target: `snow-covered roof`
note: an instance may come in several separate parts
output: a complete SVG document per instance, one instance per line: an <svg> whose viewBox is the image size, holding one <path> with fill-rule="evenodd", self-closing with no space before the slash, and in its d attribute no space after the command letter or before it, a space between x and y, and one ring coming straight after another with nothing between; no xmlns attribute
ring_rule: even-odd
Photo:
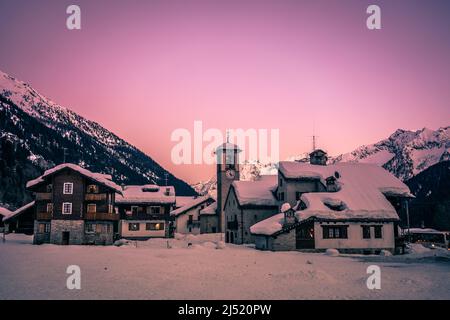
<svg viewBox="0 0 450 320"><path fill-rule="evenodd" d="M7 217L11 215L12 213L11 211L3 207L0 207L0 216L4 217L2 218L3 220Z"/></svg>
<svg viewBox="0 0 450 320"><path fill-rule="evenodd" d="M171 211L170 215L171 214L173 216L177 216L185 212L210 200L212 200L212 198L208 195L204 196L198 197L181 207L175 210Z"/></svg>
<svg viewBox="0 0 450 320"><path fill-rule="evenodd" d="M175 190L173 186L161 186L149 184L150 185L135 185L125 186L122 191L122 195L116 196L116 203L121 204L150 204L154 203L171 204L175 204Z"/></svg>
<svg viewBox="0 0 450 320"><path fill-rule="evenodd" d="M176 196L176 202L175 204L176 208L179 208L189 203L193 200L196 199L196 196Z"/></svg>
<svg viewBox="0 0 450 320"><path fill-rule="evenodd" d="M250 231L252 234L259 235L271 235L281 230L282 230L284 218L284 213L279 213L275 215L259 222L255 224L250 227Z"/></svg>
<svg viewBox="0 0 450 320"><path fill-rule="evenodd" d="M50 169L45 171L43 175L33 180L27 182L26 187L30 188L45 182L46 178L62 170L66 169L70 169L79 173L84 176L112 189L118 193L122 192L121 188L115 183L111 180L111 176L105 174L92 172L75 164L69 163L65 163L56 166Z"/></svg>
<svg viewBox="0 0 450 320"><path fill-rule="evenodd" d="M7 216L3 217L3 221L6 222L6 221L18 216L24 212L28 209L34 206L35 205L35 201L33 201L12 212Z"/></svg>
<svg viewBox="0 0 450 320"><path fill-rule="evenodd" d="M240 206L277 206L278 204L276 199L273 193L277 186L277 181L278 179L276 175L262 175L258 180L252 181L234 181L232 184L236 194L236 196Z"/></svg>
<svg viewBox="0 0 450 320"><path fill-rule="evenodd" d="M334 165L324 166L294 162L288 163L284 162L279 165L289 177L318 179L323 182L328 176L339 176L337 183L340 189L336 192L317 192L305 193L301 196L301 200L307 207L303 210L296 211L296 216L300 221L312 218L331 220L355 220L359 219L382 220L399 220L397 212L387 198L388 196L413 197L405 184L386 170L376 165L355 163L339 163ZM274 230L281 230L282 216L274 216L251 227L251 233L272 235Z"/></svg>
<svg viewBox="0 0 450 320"><path fill-rule="evenodd" d="M200 215L215 215L217 212L217 202L215 202L213 203L201 210L200 211Z"/></svg>
<svg viewBox="0 0 450 320"><path fill-rule="evenodd" d="M412 234L415 233L421 233L434 234L439 233L439 234L444 233L446 232L444 232L429 228L410 228L409 230L407 229L403 229L404 233L406 233L407 235L408 231Z"/></svg>

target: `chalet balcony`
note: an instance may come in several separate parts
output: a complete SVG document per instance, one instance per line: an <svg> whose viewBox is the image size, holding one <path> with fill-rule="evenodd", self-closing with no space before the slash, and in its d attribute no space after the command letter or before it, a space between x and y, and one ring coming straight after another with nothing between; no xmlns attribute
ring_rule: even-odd
<svg viewBox="0 0 450 320"><path fill-rule="evenodd" d="M200 221L198 220L188 220L187 223L188 228L189 226L196 227L200 227Z"/></svg>
<svg viewBox="0 0 450 320"><path fill-rule="evenodd" d="M50 212L38 212L36 215L36 219L39 220L51 220L52 218L52 213Z"/></svg>
<svg viewBox="0 0 450 320"><path fill-rule="evenodd" d="M107 197L107 194L103 193L104 194L99 194L89 193L85 195L85 201L106 201Z"/></svg>
<svg viewBox="0 0 450 320"><path fill-rule="evenodd" d="M120 217L118 214L112 213L100 213L96 212L94 213L86 213L84 219L87 220L95 220L114 221L118 221Z"/></svg>
<svg viewBox="0 0 450 320"><path fill-rule="evenodd" d="M227 229L233 230L237 230L238 228L238 221L236 220L234 221L228 221L227 224Z"/></svg>
<svg viewBox="0 0 450 320"><path fill-rule="evenodd" d="M52 193L36 193L35 196L36 196L36 200L51 200L52 198Z"/></svg>

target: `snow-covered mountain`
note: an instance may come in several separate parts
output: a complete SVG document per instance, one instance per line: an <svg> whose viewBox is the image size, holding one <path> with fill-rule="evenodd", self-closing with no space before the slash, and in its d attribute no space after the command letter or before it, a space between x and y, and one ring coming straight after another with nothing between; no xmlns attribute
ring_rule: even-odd
<svg viewBox="0 0 450 320"><path fill-rule="evenodd" d="M373 163L382 166L404 181L408 180L415 176L424 170L442 161L450 160L450 127L443 127L434 131L426 128L415 131L411 131L399 129L393 133L390 137L374 144L361 146L351 152L329 158L329 163L344 162L354 162ZM241 165L241 180L255 180L260 174L276 174L277 167L276 163L265 164L253 161L254 162L246 162ZM216 187L212 179L205 183L197 183L194 187L198 192L203 194L208 193L209 187L214 191ZM288 157L287 161L309 161L308 156L308 152L297 156Z"/></svg>
<svg viewBox="0 0 450 320"><path fill-rule="evenodd" d="M355 162L374 163L382 166L404 181L409 179L431 166L442 161L450 160L450 127L443 127L434 131L426 128L417 131L399 130L395 131L390 137L374 144L362 146L351 152L337 156L331 159L332 163L339 162Z"/></svg>
<svg viewBox="0 0 450 320"><path fill-rule="evenodd" d="M0 187L0 202L18 205L30 199L29 195L23 191L26 180L33 178L44 170L64 161L78 164L91 170L111 174L116 181L127 184L140 184L149 183L164 184L167 175L168 183L175 186L178 194L187 195L195 194L194 190L186 183L168 172L152 159L136 148L95 122L86 119L74 112L48 99L29 85L10 76L0 71Z"/></svg>

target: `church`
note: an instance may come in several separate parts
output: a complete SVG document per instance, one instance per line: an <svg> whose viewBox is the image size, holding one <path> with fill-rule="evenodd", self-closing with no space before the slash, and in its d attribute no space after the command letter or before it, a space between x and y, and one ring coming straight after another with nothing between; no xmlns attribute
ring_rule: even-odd
<svg viewBox="0 0 450 320"><path fill-rule="evenodd" d="M379 253L383 250L394 253L398 234L399 212L407 209L408 201L412 196L408 187L397 178L383 168L376 165L357 163L346 163L328 164L326 151L317 149L309 154L309 163L294 161L280 161L278 169L278 175L262 176L255 181L239 181L239 147L228 142L217 149L218 158L217 171L218 189L217 200L219 215L222 220L222 229L225 234L226 242L237 244L255 244L257 249L278 251L282 250L316 250L337 249L342 252L355 253Z"/></svg>

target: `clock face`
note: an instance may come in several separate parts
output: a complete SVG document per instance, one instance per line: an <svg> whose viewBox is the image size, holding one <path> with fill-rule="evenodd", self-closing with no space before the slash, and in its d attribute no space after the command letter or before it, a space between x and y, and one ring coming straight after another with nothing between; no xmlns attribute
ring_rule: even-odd
<svg viewBox="0 0 450 320"><path fill-rule="evenodd" d="M234 170L230 169L226 171L226 177L229 179L234 179L236 174Z"/></svg>

